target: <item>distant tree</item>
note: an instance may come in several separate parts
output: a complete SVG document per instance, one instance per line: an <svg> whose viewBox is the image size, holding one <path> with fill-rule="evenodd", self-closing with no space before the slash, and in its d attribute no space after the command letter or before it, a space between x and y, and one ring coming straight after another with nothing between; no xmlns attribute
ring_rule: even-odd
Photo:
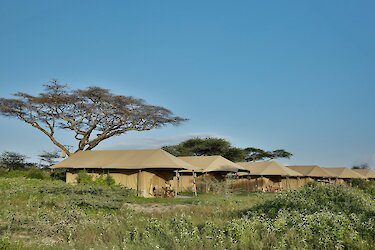
<svg viewBox="0 0 375 250"><path fill-rule="evenodd" d="M253 161L266 160L270 160L280 158L288 158L288 159L294 155L282 149L278 149L273 151L267 151L257 148L250 147L244 149L246 153L245 161Z"/></svg>
<svg viewBox="0 0 375 250"><path fill-rule="evenodd" d="M356 165L351 168L353 169L369 169L369 167L368 163L361 163L363 164Z"/></svg>
<svg viewBox="0 0 375 250"><path fill-rule="evenodd" d="M206 138L197 138L189 139L180 143L176 145L164 146L163 149L172 154L176 156L199 156L220 155L230 160L235 162L248 161L253 161L266 160L280 158L290 158L292 154L283 150L266 151L258 148L249 147L244 149L233 147L230 142L222 138L215 138L210 137Z"/></svg>
<svg viewBox="0 0 375 250"><path fill-rule="evenodd" d="M268 157L269 158L271 159L284 158L290 159L293 155L292 153L288 152L283 149L276 149L278 150L271 151Z"/></svg>
<svg viewBox="0 0 375 250"><path fill-rule="evenodd" d="M41 162L47 163L44 165L50 166L54 165L61 157L61 156L58 150L54 150L56 151L47 152L49 151L44 151L40 154L38 156Z"/></svg>
<svg viewBox="0 0 375 250"><path fill-rule="evenodd" d="M266 158L269 158L270 155L269 152L266 151L261 149L252 147L249 147L244 149L245 153L246 151L245 161L257 161L262 160Z"/></svg>
<svg viewBox="0 0 375 250"><path fill-rule="evenodd" d="M112 94L109 90L98 87L91 87L84 89L70 90L66 85L62 85L54 80L45 86L45 91L36 96L25 93L19 92L15 94L15 99L0 98L0 114L9 117L13 117L21 120L29 124L42 132L58 147L69 156L70 152L65 145L57 140L55 134L57 129L67 130L73 132L75 138L78 142L77 151L82 150L90 150L94 148L103 141L114 136L121 135L129 131L145 131L161 127L168 124L177 125L186 120L180 117L176 116L169 110L163 107L146 104L143 100L128 96L116 95Z"/></svg>
<svg viewBox="0 0 375 250"><path fill-rule="evenodd" d="M195 138L189 139L176 145L164 146L163 149L172 154L176 156L205 156L220 155L230 160L235 161L240 161L245 157L245 153L242 149L231 146L231 143L225 139L208 137L209 138Z"/></svg>
<svg viewBox="0 0 375 250"><path fill-rule="evenodd" d="M16 152L4 151L0 156L0 164L4 167L5 167L11 170L20 168L24 168L29 165L25 161L27 157L27 156L24 155Z"/></svg>

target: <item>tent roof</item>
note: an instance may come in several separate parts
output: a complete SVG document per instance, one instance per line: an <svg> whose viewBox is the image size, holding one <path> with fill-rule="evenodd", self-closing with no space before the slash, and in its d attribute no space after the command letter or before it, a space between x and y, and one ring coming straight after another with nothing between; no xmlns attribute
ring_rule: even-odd
<svg viewBox="0 0 375 250"><path fill-rule="evenodd" d="M341 178L350 178L365 179L366 177L356 172L351 169L347 168L323 168L330 173L331 173L332 177Z"/></svg>
<svg viewBox="0 0 375 250"><path fill-rule="evenodd" d="M281 164L274 161L265 161L263 162L244 162L236 163L239 165L250 171L250 175L261 176L301 176L303 175L293 170L286 167Z"/></svg>
<svg viewBox="0 0 375 250"><path fill-rule="evenodd" d="M221 156L186 156L182 157L177 157L180 159L187 162L195 167L194 171L199 171L208 172L236 172L239 170L247 170L242 167L231 161Z"/></svg>
<svg viewBox="0 0 375 250"><path fill-rule="evenodd" d="M110 169L193 169L194 167L188 163L176 157L161 149L152 149L148 150L116 150L80 151L72 155L68 158L50 168L68 168L87 169L91 168Z"/></svg>
<svg viewBox="0 0 375 250"><path fill-rule="evenodd" d="M315 165L307 165L303 166L286 166L289 168L297 172L298 172L304 176L311 177L331 177L332 175L327 171L319 166Z"/></svg>
<svg viewBox="0 0 375 250"><path fill-rule="evenodd" d="M354 171L368 178L375 178L375 171L370 169L351 169Z"/></svg>

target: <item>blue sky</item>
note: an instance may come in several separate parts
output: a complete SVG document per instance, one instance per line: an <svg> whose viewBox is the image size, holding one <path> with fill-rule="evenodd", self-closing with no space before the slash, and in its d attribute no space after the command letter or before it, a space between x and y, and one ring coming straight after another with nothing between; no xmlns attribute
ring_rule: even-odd
<svg viewBox="0 0 375 250"><path fill-rule="evenodd" d="M280 161L292 164L319 164L323 166L346 166L366 162L375 168L375 98L375 28L374 1L0 1L0 95L7 98L14 92L21 91L37 94L48 80L56 78L74 88L82 88L93 85L109 88L115 93L143 98L150 103L166 106L179 115L191 119L181 127L168 127L148 132L132 133L111 139L101 145L98 149L157 147L195 136L221 136L231 140L235 146L251 146L269 149L283 148L295 154L292 159ZM9 150L21 152L33 157L43 150L49 150L54 147L41 133L19 121L0 117L0 151ZM67 144L75 145L74 141L62 135L61 139Z"/></svg>

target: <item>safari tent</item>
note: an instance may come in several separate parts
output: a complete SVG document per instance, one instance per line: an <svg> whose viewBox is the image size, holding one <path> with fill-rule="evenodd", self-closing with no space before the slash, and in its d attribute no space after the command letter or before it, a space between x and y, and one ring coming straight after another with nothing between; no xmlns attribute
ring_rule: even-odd
<svg viewBox="0 0 375 250"><path fill-rule="evenodd" d="M161 189L167 189L173 187L173 180L177 170L188 169L195 169L192 165L176 157L161 149L153 150L120 150L86 151L80 151L72 155L68 158L50 168L55 169L63 168L67 170L66 183L76 183L78 170L85 170L95 178L101 174L108 174L114 179L116 183L135 190L140 196L149 197L154 196L155 192Z"/></svg>
<svg viewBox="0 0 375 250"><path fill-rule="evenodd" d="M184 157L177 157L180 159L190 164L194 167L194 173L191 172L193 170L181 171L180 180L180 187L182 191L190 191L194 181L193 174L199 174L196 180L199 191L210 191L210 187L206 183L213 181L220 181L225 179L226 174L231 173L235 173L239 171L246 171L244 168L229 160L221 156L186 156Z"/></svg>
<svg viewBox="0 0 375 250"><path fill-rule="evenodd" d="M289 189L296 188L305 184L302 179L300 179L303 175L291 169L290 169L279 163L274 161L266 161L262 162L241 162L237 164L251 172L247 174L241 174L242 178L235 182L233 185L234 188L244 189L250 191L268 191L273 192L280 191L285 189Z"/></svg>
<svg viewBox="0 0 375 250"><path fill-rule="evenodd" d="M370 180L374 180L375 178L375 171L370 169L351 169L354 171L365 177Z"/></svg>
<svg viewBox="0 0 375 250"><path fill-rule="evenodd" d="M351 169L342 167L340 168L324 168L325 170L331 174L332 178L335 178L339 180L341 179L341 180L360 179L366 179L366 177L355 171Z"/></svg>
<svg viewBox="0 0 375 250"><path fill-rule="evenodd" d="M293 166L288 166L288 168L300 173L301 174L305 177L311 178L317 181L322 182L330 182L330 180L332 176L332 174L327 171L319 166L315 165L298 165L300 166L295 165Z"/></svg>

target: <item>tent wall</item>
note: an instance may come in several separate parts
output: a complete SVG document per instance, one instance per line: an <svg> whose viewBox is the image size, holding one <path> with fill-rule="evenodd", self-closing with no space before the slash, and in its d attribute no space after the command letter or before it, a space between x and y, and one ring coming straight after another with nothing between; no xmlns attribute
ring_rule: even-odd
<svg viewBox="0 0 375 250"><path fill-rule="evenodd" d="M275 192L284 190L295 189L303 186L309 183L315 181L310 178L298 178L292 177L286 178L278 176L271 176L267 178L265 177L257 177L253 176L250 178L241 178L233 181L232 188L237 189L249 191Z"/></svg>
<svg viewBox="0 0 375 250"><path fill-rule="evenodd" d="M181 192L193 192L194 190L193 184L194 180L193 173L183 172L185 173L180 173L180 175L178 185L178 191ZM172 183L172 187L175 188L176 186L176 176L174 176L173 179Z"/></svg>
<svg viewBox="0 0 375 250"><path fill-rule="evenodd" d="M92 169L88 171L88 174L94 178L96 178L101 174L108 174L114 179L115 183L134 190L138 192L140 196L147 197L152 197L155 195L153 193L154 189L171 187L173 179L173 171L169 170L146 170L142 171L136 170L108 170ZM72 184L77 184L77 171L73 170L67 171L66 182Z"/></svg>
<svg viewBox="0 0 375 250"><path fill-rule="evenodd" d="M233 189L237 189L249 191L267 191L270 185L273 185L273 183L270 179L263 177L252 177L250 178L241 178L233 181L231 186Z"/></svg>

